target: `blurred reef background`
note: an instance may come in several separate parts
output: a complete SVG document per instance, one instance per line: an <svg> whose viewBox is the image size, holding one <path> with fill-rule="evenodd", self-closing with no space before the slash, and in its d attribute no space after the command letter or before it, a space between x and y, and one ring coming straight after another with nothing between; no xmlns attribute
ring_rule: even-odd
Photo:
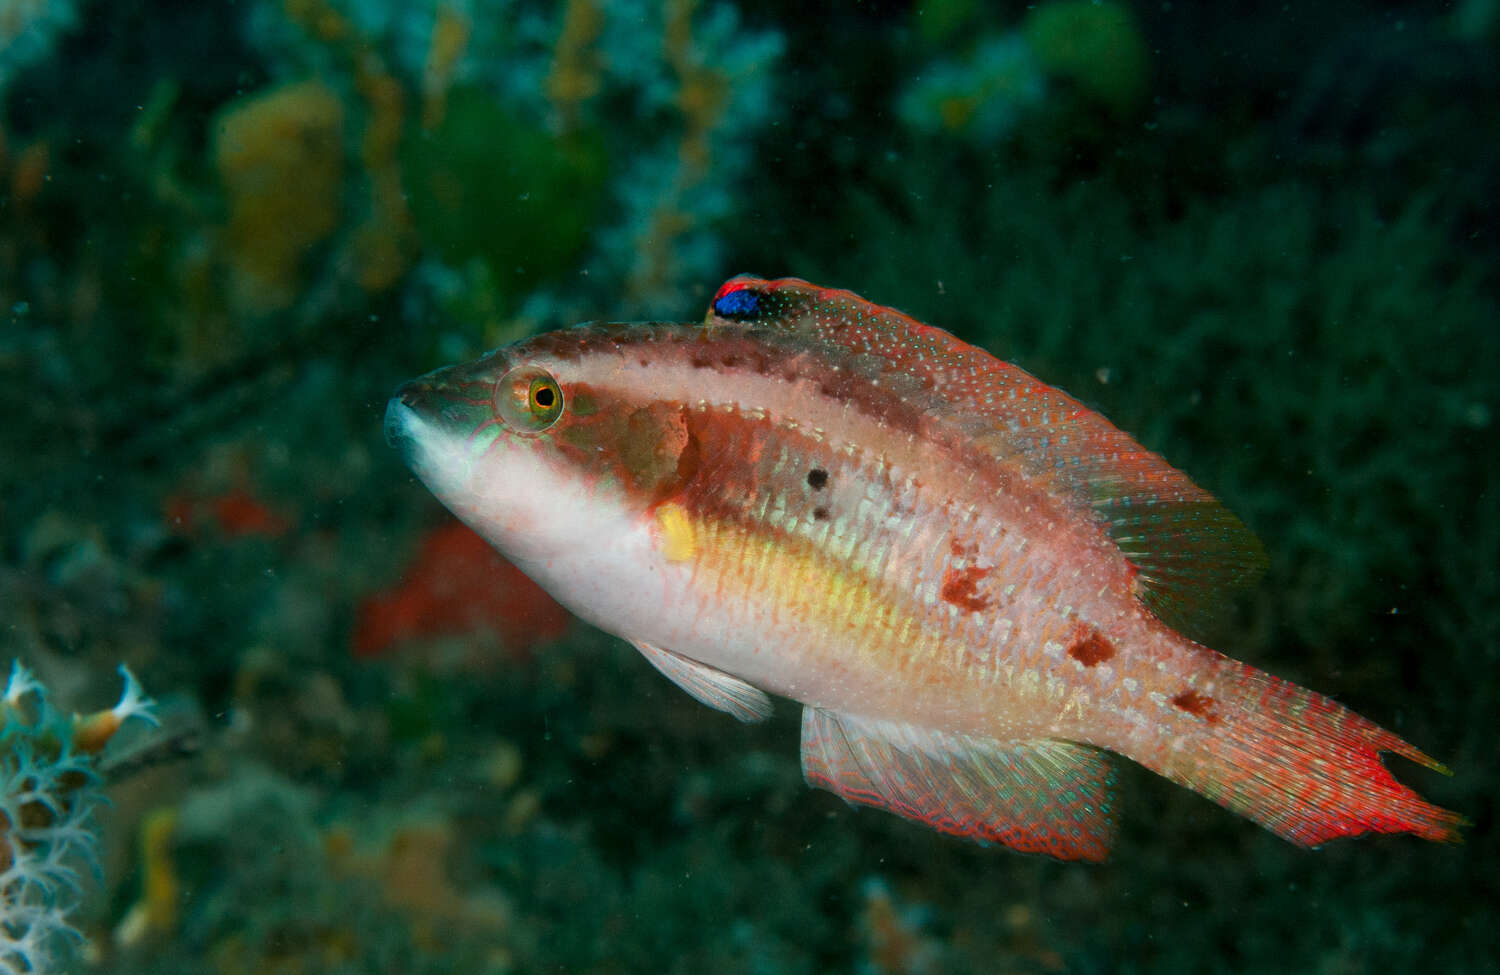
<svg viewBox="0 0 1500 975"><path fill-rule="evenodd" d="M156 701L161 727L134 737L188 754L174 762L103 760L95 872L80 866L69 971L127 973L903 973L1495 971L1500 660L1500 2L1187 3L1068 0L836 4L710 0L0 0L0 664L19 659L69 713L114 701L123 662ZM1266 542L1272 570L1212 641L1224 651L1340 699L1448 763L1451 780L1402 765L1405 780L1475 821L1461 847L1376 837L1305 852L1137 768L1123 774L1123 832L1108 866L1070 865L977 848L802 786L794 707L753 728L692 702L622 644L576 622L445 515L381 441L384 399L400 381L529 334L590 319L700 319L718 283L741 270L849 288L960 334L1083 398L1221 496ZM0 736L0 781L17 772L17 738Z"/></svg>

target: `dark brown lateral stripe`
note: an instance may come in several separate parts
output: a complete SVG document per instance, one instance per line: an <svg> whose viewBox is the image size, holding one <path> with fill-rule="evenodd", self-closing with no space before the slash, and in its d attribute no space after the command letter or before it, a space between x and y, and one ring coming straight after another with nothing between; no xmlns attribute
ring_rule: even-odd
<svg viewBox="0 0 1500 975"><path fill-rule="evenodd" d="M922 433L924 417L930 414L918 388L898 389L901 384L887 379L877 386L848 364L836 361L845 354L835 348L822 349L795 334L767 329L736 329L667 323L618 325L593 324L541 334L527 343L527 354L549 355L573 364L592 354L610 354L629 359L634 352L643 364L669 357L698 369L775 377L789 383L810 382L834 402L851 404L862 414L901 432Z"/></svg>

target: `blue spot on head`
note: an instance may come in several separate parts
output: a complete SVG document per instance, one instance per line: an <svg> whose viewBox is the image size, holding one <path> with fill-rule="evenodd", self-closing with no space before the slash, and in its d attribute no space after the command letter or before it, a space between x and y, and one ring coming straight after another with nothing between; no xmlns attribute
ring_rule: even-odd
<svg viewBox="0 0 1500 975"><path fill-rule="evenodd" d="M727 293L719 297L714 304L714 311L717 315L728 318L748 318L754 316L758 310L758 295L746 287Z"/></svg>

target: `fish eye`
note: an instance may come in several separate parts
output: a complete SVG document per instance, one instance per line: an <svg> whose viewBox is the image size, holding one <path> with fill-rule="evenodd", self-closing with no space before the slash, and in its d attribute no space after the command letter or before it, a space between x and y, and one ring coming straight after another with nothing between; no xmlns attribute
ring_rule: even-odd
<svg viewBox="0 0 1500 975"><path fill-rule="evenodd" d="M564 407L563 393L555 378L545 370L534 366L519 366L507 372L498 383L495 394L495 405L502 419L514 430L523 434L538 434L554 424L561 415Z"/></svg>

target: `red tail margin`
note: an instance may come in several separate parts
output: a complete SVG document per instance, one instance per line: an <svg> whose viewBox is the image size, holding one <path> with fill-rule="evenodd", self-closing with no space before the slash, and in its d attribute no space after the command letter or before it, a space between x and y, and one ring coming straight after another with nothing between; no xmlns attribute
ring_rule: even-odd
<svg viewBox="0 0 1500 975"><path fill-rule="evenodd" d="M1461 842L1460 828L1469 824L1463 816L1430 803L1394 778L1381 759L1381 752L1391 752L1446 775L1448 769L1399 737L1322 695L1224 657L1220 673L1175 704L1196 720L1184 741L1161 757L1159 773L1256 822L1291 842L1310 847L1338 838L1369 833L1409 833L1438 842Z"/></svg>

